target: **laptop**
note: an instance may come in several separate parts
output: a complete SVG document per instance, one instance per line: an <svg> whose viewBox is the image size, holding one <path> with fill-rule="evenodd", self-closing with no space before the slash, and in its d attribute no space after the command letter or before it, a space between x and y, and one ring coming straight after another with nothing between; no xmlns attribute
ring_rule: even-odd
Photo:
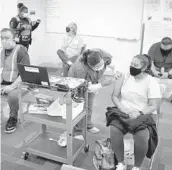
<svg viewBox="0 0 172 170"><path fill-rule="evenodd" d="M18 67L19 73L23 82L27 82L28 83L40 85L45 86L50 86L50 83L48 75L47 69L44 67L29 65L18 64Z"/></svg>
<svg viewBox="0 0 172 170"><path fill-rule="evenodd" d="M53 87L57 88L57 90L62 91L69 91L69 89L74 89L86 83L87 82L83 79L74 78L70 77L61 77L52 75L48 75L47 69L44 67L29 65L18 64L18 67L19 73L23 82L40 85L46 87L50 86Z"/></svg>

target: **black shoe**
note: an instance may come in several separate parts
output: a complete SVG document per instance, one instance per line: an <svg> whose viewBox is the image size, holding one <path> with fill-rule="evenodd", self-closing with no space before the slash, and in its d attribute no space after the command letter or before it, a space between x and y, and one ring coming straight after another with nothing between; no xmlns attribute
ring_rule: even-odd
<svg viewBox="0 0 172 170"><path fill-rule="evenodd" d="M17 119L12 117L10 117L7 122L5 131L3 132L7 133L11 133L15 131L16 129L17 123Z"/></svg>

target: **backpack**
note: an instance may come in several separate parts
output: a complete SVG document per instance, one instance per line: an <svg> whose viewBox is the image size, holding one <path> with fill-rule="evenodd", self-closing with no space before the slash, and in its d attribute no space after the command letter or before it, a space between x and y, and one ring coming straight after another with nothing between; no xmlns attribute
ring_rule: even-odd
<svg viewBox="0 0 172 170"><path fill-rule="evenodd" d="M115 167L117 163L117 161L115 157L114 152L112 149L111 144L111 139L109 138L106 139L98 140L94 143L96 143L95 148L95 150L93 158L93 163L96 169L97 170L115 170Z"/></svg>

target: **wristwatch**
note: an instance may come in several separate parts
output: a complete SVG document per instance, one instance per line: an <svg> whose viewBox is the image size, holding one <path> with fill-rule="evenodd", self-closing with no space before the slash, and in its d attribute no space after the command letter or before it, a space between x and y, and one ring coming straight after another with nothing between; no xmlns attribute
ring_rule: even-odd
<svg viewBox="0 0 172 170"><path fill-rule="evenodd" d="M139 111L140 115L144 115L145 114L141 111Z"/></svg>

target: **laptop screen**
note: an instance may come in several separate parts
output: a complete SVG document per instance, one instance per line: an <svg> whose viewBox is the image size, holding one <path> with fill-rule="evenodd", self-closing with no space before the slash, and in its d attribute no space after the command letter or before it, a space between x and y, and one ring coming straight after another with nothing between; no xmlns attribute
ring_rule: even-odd
<svg viewBox="0 0 172 170"><path fill-rule="evenodd" d="M18 67L19 73L23 82L31 83L45 86L49 86L50 85L47 69L44 67L29 65L18 64Z"/></svg>

